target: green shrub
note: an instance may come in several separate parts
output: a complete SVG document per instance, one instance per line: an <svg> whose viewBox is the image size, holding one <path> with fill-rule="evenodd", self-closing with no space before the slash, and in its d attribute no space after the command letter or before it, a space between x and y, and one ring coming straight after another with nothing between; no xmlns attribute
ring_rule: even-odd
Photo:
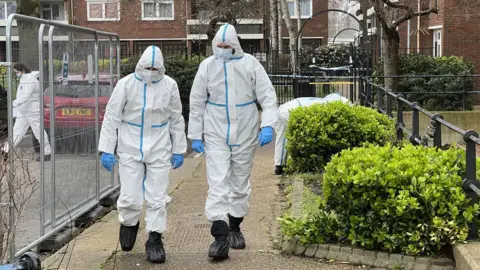
<svg viewBox="0 0 480 270"><path fill-rule="evenodd" d="M179 54L177 55L170 55L165 57L164 62L166 69L166 74L176 80L179 88L183 111L183 116L188 123L189 111L189 97L192 85L199 65L204 58L203 56L191 56L186 59L184 54ZM135 72L135 68L139 59L139 55L122 61L121 70L121 75L124 76Z"/></svg>
<svg viewBox="0 0 480 270"><path fill-rule="evenodd" d="M370 142L382 145L391 141L394 137L394 123L386 116L377 112L372 109L360 106L352 106L338 102L313 105L309 107L300 107L290 112L287 133L287 150L289 154L288 166L288 170L292 172L320 172L333 155L345 149L359 146L366 142Z"/></svg>
<svg viewBox="0 0 480 270"><path fill-rule="evenodd" d="M445 245L463 242L466 238L469 229L468 225L479 215L479 204L472 205L461 187L462 178L465 173L465 151L456 147L441 152L434 148L408 145L402 148L387 146L371 146L346 150L333 157L330 163L326 166L324 176L324 194L326 210L337 213L338 227L343 228L336 233L342 239L348 240L351 244L371 249L377 249L414 255L421 254L435 254Z"/></svg>
<svg viewBox="0 0 480 270"><path fill-rule="evenodd" d="M306 244L311 243L331 243L337 241L336 233L338 230L338 224L336 214L324 210L324 202L322 198L311 191L306 187L303 194L302 209L301 217L296 218L291 216L288 212L278 219L280 223L283 235L291 238L294 237L299 237L301 242Z"/></svg>
<svg viewBox="0 0 480 270"><path fill-rule="evenodd" d="M418 54L404 54L400 56L399 70L399 74L405 77L398 80L397 89L394 89L395 92L402 92L406 99L418 103L427 110L442 110L446 111L453 110L463 110L464 102L466 110L471 110L472 106L471 95L466 95L465 100L462 92L474 91L474 78L465 76L474 74L474 67L472 63L456 56L440 57L436 58L429 56ZM380 60L374 71L374 82L380 84L384 84L384 79L379 77L383 76L383 62ZM414 75L444 75L452 77L437 77L418 78L407 77ZM447 94L441 92L458 92ZM411 108L404 108L409 110Z"/></svg>

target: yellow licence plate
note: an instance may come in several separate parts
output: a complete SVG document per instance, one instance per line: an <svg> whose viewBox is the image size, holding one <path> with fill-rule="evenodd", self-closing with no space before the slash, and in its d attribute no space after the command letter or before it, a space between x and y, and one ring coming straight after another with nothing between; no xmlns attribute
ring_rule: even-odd
<svg viewBox="0 0 480 270"><path fill-rule="evenodd" d="M83 109L73 108L71 109L62 109L62 114L65 116L70 116L74 115L85 116L91 115L92 113L91 109Z"/></svg>

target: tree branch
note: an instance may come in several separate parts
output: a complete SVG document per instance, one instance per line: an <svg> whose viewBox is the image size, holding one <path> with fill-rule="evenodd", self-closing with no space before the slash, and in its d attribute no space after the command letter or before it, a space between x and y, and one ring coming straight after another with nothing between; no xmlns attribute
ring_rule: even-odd
<svg viewBox="0 0 480 270"><path fill-rule="evenodd" d="M391 21L388 17L388 15L383 5L383 0L371 0L371 3L374 7L375 13L381 24L383 28L390 28L391 26ZM363 14L365 21L367 18L367 14Z"/></svg>
<svg viewBox="0 0 480 270"><path fill-rule="evenodd" d="M433 7L429 8L429 9L417 12L414 12L410 14L408 13L398 19L393 22L393 27L397 27L398 26L402 23L411 19L418 16L422 16L432 14L430 13L438 14L438 9Z"/></svg>

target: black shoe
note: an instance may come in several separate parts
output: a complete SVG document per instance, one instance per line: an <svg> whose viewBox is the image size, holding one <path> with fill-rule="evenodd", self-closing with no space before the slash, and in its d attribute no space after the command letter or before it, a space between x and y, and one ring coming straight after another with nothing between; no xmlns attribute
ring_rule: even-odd
<svg viewBox="0 0 480 270"><path fill-rule="evenodd" d="M137 234L139 227L139 222L134 226L126 226L122 224L120 227L120 239L121 249L124 251L130 251L132 250L136 240Z"/></svg>
<svg viewBox="0 0 480 270"><path fill-rule="evenodd" d="M229 224L230 230L228 238L230 247L234 249L245 249L246 246L244 237L240 229L240 225L243 220L243 216L242 218L236 218L229 215Z"/></svg>
<svg viewBox="0 0 480 270"><path fill-rule="evenodd" d="M211 228L211 234L215 237L215 241L209 246L208 256L216 260L228 259L229 245L228 237L229 233L229 228L226 222L222 221L214 221Z"/></svg>
<svg viewBox="0 0 480 270"><path fill-rule="evenodd" d="M284 173L284 166L276 166L275 171L275 175L283 175Z"/></svg>
<svg viewBox="0 0 480 270"><path fill-rule="evenodd" d="M50 154L48 155L44 155L44 161L50 161L51 159L51 155ZM40 157L37 157L36 161L39 162L40 161Z"/></svg>
<svg viewBox="0 0 480 270"><path fill-rule="evenodd" d="M150 262L155 263L164 263L166 259L166 256L162 241L162 236L160 233L154 232L150 232L149 237L145 245L146 246L146 250L147 258Z"/></svg>

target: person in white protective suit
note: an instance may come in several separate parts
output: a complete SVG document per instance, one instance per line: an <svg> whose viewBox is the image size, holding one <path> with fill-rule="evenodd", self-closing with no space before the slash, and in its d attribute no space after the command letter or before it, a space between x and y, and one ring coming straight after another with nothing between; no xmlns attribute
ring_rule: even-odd
<svg viewBox="0 0 480 270"><path fill-rule="evenodd" d="M13 110L13 115L16 119L13 129L13 148L16 148L22 140L30 127L36 139L40 142L40 134L44 131L44 161L50 161L51 157L51 150L47 134L44 130L42 131L40 129L41 114L40 105L40 84L38 80L38 72L31 72L27 66L21 63L16 63L14 66L14 71L16 75L20 80L18 86L16 99L12 102ZM5 144L2 150L4 154L8 153L9 149L8 143ZM40 161L40 156L35 160Z"/></svg>
<svg viewBox="0 0 480 270"><path fill-rule="evenodd" d="M188 138L192 140L192 149L200 153L205 151L207 175L209 188L205 209L207 219L212 222L211 233L215 240L210 246L208 254L212 259L223 259L228 258L229 247L237 249L245 249L245 241L240 229L240 225L248 211L248 204L251 188L249 181L253 163L254 154L258 140L262 146L271 142L276 118L277 103L275 91L268 76L263 67L254 57L243 52L238 40L235 29L232 25L224 24L218 31L212 42L213 55L202 62L194 80L190 96L190 113L188 133ZM256 104L257 100L262 107L261 124L261 131L259 135L259 114Z"/></svg>
<svg viewBox="0 0 480 270"><path fill-rule="evenodd" d="M290 111L296 108L301 107L308 107L314 104L323 104L331 102L340 101L344 103L349 103L350 101L346 98L337 93L333 93L323 98L309 97L298 98L285 103L278 108L277 114L278 120L275 127L276 138L275 147L275 156L274 160L275 164L275 174L279 175L283 174L283 171L286 164L287 153L286 148L286 143L287 141L285 137L290 114Z"/></svg>
<svg viewBox="0 0 480 270"><path fill-rule="evenodd" d="M145 198L147 205L145 221L149 237L146 243L147 260L156 263L163 263L167 258L163 247L162 236L166 229L166 218L167 189L169 182L169 171L172 165L174 170L183 164L183 156L187 148L185 132L185 123L182 114L182 107L177 83L171 78L165 75L165 69L162 54L159 48L155 46L150 46L145 50L136 67L135 72L119 80L108 103L102 126L99 144L99 150L102 154L102 165L110 172L116 163L114 152L118 137L119 174L121 186L120 196L117 203L121 225L120 230L120 243L123 251L131 251L135 243L139 226L139 219Z"/></svg>

